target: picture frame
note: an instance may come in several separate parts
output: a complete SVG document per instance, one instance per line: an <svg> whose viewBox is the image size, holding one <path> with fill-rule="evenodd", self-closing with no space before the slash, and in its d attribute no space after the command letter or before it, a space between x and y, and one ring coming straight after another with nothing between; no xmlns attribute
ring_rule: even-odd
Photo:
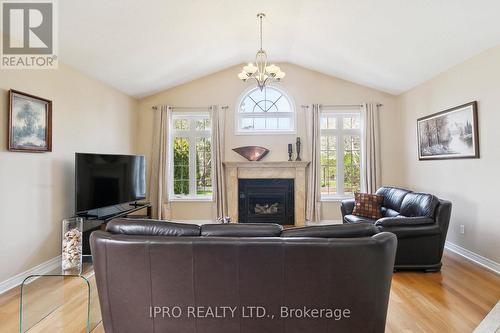
<svg viewBox="0 0 500 333"><path fill-rule="evenodd" d="M479 143L478 120L477 101L473 101L459 106L436 113L417 119L417 142L418 156L419 160L433 160L454 159L479 158Z"/></svg>
<svg viewBox="0 0 500 333"><path fill-rule="evenodd" d="M52 151L52 102L53 101L12 89L8 93L8 151L17 152L30 152L39 153Z"/></svg>

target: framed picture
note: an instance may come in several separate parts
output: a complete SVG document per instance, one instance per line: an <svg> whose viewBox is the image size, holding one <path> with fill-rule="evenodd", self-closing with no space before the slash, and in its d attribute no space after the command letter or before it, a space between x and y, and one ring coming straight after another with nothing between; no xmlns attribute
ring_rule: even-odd
<svg viewBox="0 0 500 333"><path fill-rule="evenodd" d="M8 98L8 150L20 152L50 152L52 149L52 101L11 89Z"/></svg>
<svg viewBox="0 0 500 333"><path fill-rule="evenodd" d="M417 130L418 150L419 160L451 159L462 158L479 158L478 122L477 107L477 102L476 101L424 117L417 120Z"/></svg>

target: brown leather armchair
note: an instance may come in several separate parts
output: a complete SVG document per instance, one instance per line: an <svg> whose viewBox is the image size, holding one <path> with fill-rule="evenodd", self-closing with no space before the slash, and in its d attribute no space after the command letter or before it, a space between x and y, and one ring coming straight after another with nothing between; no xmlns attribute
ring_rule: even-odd
<svg viewBox="0 0 500 333"><path fill-rule="evenodd" d="M159 221L125 220L112 220L107 227L107 232L97 231L91 234L91 246L104 327L107 333L187 332L191 333L280 332L294 333L359 332L384 332L397 238L391 233L379 233L377 227L364 225L340 225L300 228L283 231L281 226L273 224L233 224L197 226Z"/></svg>

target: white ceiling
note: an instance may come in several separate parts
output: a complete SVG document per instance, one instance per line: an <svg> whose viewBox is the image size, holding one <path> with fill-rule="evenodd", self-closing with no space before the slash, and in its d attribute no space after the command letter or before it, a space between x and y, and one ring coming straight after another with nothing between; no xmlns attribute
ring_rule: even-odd
<svg viewBox="0 0 500 333"><path fill-rule="evenodd" d="M255 13L264 12L268 15L264 22L264 46L272 62L289 62L394 94L399 94L423 82L448 68L500 43L500 1L496 0L209 0L83 0L58 0L59 20L59 46L60 60L133 96L142 97L240 63L252 61L258 48L258 23Z"/></svg>

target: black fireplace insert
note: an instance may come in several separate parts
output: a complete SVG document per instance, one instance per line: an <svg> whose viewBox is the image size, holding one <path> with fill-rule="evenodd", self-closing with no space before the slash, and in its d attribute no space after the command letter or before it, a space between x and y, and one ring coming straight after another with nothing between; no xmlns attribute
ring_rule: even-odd
<svg viewBox="0 0 500 333"><path fill-rule="evenodd" d="M294 179L238 179L238 186L239 197L238 206L238 213L239 217L238 222L243 223L277 223L283 225L294 225Z"/></svg>

